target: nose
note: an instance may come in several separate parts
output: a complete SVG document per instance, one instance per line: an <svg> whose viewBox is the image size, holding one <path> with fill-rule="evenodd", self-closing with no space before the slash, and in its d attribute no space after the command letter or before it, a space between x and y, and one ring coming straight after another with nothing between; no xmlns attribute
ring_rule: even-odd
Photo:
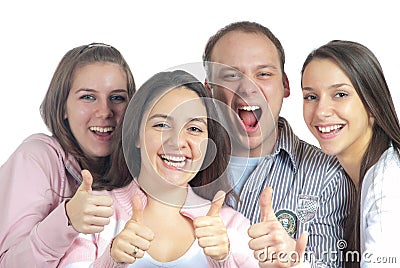
<svg viewBox="0 0 400 268"><path fill-rule="evenodd" d="M328 100L325 98L321 98L318 103L316 110L316 114L320 117L328 117L333 115L333 107L332 102Z"/></svg>
<svg viewBox="0 0 400 268"><path fill-rule="evenodd" d="M97 104L97 108L96 115L101 118L110 118L114 115L112 107L108 100L99 100Z"/></svg>
<svg viewBox="0 0 400 268"><path fill-rule="evenodd" d="M245 75L243 75L243 76L240 80L240 82L238 86L237 93L241 96L249 96L254 94L258 94L259 90L259 88L255 82L249 77Z"/></svg>
<svg viewBox="0 0 400 268"><path fill-rule="evenodd" d="M163 132L162 136L163 144L164 144L170 148L170 149L179 150L188 146L188 139L186 133L182 130L184 129L174 129L174 130Z"/></svg>

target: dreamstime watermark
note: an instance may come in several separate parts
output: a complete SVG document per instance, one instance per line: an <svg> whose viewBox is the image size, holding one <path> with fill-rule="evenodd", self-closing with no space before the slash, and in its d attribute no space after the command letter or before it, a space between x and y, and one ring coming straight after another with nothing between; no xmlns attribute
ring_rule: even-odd
<svg viewBox="0 0 400 268"><path fill-rule="evenodd" d="M359 263L362 261L365 263L384 264L395 264L400 263L400 256L385 256L371 252L367 251L363 253L356 251L345 250L347 247L347 242L344 240L339 240L336 244L337 248L336 250L332 249L325 250L320 252L318 257L314 252L306 251L302 257L297 251L284 252L282 251L278 252L272 251L267 247L263 250L258 253L257 260L264 263L266 262L295 263L301 260L312 262L318 261L325 262L354 262Z"/></svg>

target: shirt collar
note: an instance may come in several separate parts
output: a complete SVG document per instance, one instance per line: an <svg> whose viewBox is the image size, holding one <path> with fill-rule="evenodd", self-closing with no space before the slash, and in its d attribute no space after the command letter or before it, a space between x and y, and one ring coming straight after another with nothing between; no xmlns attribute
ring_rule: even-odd
<svg viewBox="0 0 400 268"><path fill-rule="evenodd" d="M279 132L276 147L276 153L282 152L287 154L289 157L291 161L294 171L294 173L296 173L298 169L298 160L295 152L296 152L300 144L300 140L294 133L287 120L282 117L279 117L278 122L278 126Z"/></svg>

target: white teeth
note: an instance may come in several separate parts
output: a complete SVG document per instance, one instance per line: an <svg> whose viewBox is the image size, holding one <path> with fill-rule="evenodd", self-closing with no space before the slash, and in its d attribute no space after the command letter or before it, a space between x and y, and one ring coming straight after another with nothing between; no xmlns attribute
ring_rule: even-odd
<svg viewBox="0 0 400 268"><path fill-rule="evenodd" d="M181 168L185 165L186 161L186 157L180 156L162 155L161 156L161 157L166 164L171 166Z"/></svg>
<svg viewBox="0 0 400 268"><path fill-rule="evenodd" d="M338 129L342 128L342 125L332 125L334 126L322 127L318 127L319 131L323 133L328 133Z"/></svg>
<svg viewBox="0 0 400 268"><path fill-rule="evenodd" d="M92 131L100 132L105 133L105 132L109 132L113 131L114 128L112 127L90 127L89 129Z"/></svg>
<svg viewBox="0 0 400 268"><path fill-rule="evenodd" d="M183 161L187 160L186 159L186 157L180 156L174 156L166 155L162 155L162 158L169 160L178 162Z"/></svg>
<svg viewBox="0 0 400 268"><path fill-rule="evenodd" d="M249 105L247 106L243 106L239 107L239 109L247 111L254 111L260 109L260 107L256 105Z"/></svg>
<svg viewBox="0 0 400 268"><path fill-rule="evenodd" d="M167 164L167 165L175 167L180 168L184 167L185 163L186 162L178 163L174 162L170 162L166 160L163 161Z"/></svg>

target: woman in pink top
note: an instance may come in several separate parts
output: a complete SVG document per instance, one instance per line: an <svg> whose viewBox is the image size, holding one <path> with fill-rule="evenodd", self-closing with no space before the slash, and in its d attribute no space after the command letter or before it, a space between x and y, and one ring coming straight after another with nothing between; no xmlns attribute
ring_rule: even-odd
<svg viewBox="0 0 400 268"><path fill-rule="evenodd" d="M228 191L224 172L227 164L228 144L225 133L219 122L214 104L208 92L196 78L186 72L178 70L171 72L161 72L149 79L135 94L128 107L124 121L122 136L122 141L112 157L112 168L106 177L112 181L120 182L123 177L129 182L128 186L109 192L115 199L115 213L111 222L99 236L100 241L109 239L110 233L115 235L105 253L93 263L95 267L143 267L258 267L258 263L248 245L249 238L247 234L249 220L231 208L222 205L225 197L224 191ZM206 193L212 202L199 196L196 192ZM82 238L81 244L92 243L87 239Z"/></svg>
<svg viewBox="0 0 400 268"><path fill-rule="evenodd" d="M58 267L62 259L67 258L71 245L80 234L94 234L102 231L113 213L113 199L106 195L92 195L92 189L108 189L111 183L100 179L109 168L109 156L112 151L112 143L115 127L120 123L130 98L135 91L134 79L127 63L118 50L106 44L93 43L74 48L67 52L60 62L54 74L41 107L41 114L52 135L34 134L26 139L0 168L0 267ZM82 168L91 170L94 179L80 186L81 178L80 172Z"/></svg>

